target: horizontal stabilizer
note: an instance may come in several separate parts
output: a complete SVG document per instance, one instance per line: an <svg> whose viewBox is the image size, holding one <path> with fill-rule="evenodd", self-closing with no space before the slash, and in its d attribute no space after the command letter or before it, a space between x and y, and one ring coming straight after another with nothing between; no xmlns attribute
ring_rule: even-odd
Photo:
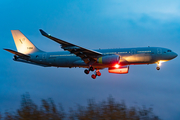
<svg viewBox="0 0 180 120"><path fill-rule="evenodd" d="M30 58L30 56L26 55L16 51L8 49L3 49L11 53L21 57Z"/></svg>

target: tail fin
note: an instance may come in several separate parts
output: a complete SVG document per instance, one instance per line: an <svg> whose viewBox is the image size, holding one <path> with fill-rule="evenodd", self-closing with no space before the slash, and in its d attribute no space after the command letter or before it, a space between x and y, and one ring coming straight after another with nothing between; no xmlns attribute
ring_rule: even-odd
<svg viewBox="0 0 180 120"><path fill-rule="evenodd" d="M16 47L18 52L25 54L30 54L35 52L40 51L37 47L30 42L19 30L11 30L14 40Z"/></svg>

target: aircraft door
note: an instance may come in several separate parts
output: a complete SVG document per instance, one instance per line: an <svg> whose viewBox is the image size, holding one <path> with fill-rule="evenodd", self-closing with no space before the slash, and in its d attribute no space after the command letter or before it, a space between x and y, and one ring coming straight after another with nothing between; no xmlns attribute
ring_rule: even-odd
<svg viewBox="0 0 180 120"><path fill-rule="evenodd" d="M132 49L131 52L131 54L136 54L136 49Z"/></svg>
<svg viewBox="0 0 180 120"><path fill-rule="evenodd" d="M157 50L157 54L162 54L162 49L158 48Z"/></svg>
<svg viewBox="0 0 180 120"><path fill-rule="evenodd" d="M130 61L135 62L137 61L137 56L135 55L136 53L136 49L131 49L131 54Z"/></svg>
<svg viewBox="0 0 180 120"><path fill-rule="evenodd" d="M42 61L45 62L46 62L46 55L48 54L44 53L46 54L42 54Z"/></svg>
<svg viewBox="0 0 180 120"><path fill-rule="evenodd" d="M162 49L161 48L157 48L156 60L157 59L161 59L162 55Z"/></svg>

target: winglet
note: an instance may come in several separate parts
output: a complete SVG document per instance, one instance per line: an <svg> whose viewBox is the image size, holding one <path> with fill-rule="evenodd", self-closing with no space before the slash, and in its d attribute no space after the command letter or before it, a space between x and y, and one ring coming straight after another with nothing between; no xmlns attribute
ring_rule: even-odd
<svg viewBox="0 0 180 120"><path fill-rule="evenodd" d="M41 29L39 29L42 35L45 36L51 36L51 35L46 33L46 32Z"/></svg>

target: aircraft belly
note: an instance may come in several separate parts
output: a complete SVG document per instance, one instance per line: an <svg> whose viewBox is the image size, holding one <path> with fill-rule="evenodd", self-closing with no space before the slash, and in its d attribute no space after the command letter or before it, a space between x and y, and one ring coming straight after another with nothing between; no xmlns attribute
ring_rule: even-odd
<svg viewBox="0 0 180 120"><path fill-rule="evenodd" d="M64 66L62 67L68 66L69 62L69 60L65 58L57 58L56 64L59 66Z"/></svg>
<svg viewBox="0 0 180 120"><path fill-rule="evenodd" d="M77 60L73 62L73 65L76 67L85 66L89 66L81 59L79 60Z"/></svg>
<svg viewBox="0 0 180 120"><path fill-rule="evenodd" d="M58 57L56 63L57 66L64 67L73 67L73 63L75 60L75 58L73 57Z"/></svg>
<svg viewBox="0 0 180 120"><path fill-rule="evenodd" d="M78 59L80 58L70 56L68 57L51 57L46 60L46 64L53 66L60 67L74 67L73 62L77 60Z"/></svg>

